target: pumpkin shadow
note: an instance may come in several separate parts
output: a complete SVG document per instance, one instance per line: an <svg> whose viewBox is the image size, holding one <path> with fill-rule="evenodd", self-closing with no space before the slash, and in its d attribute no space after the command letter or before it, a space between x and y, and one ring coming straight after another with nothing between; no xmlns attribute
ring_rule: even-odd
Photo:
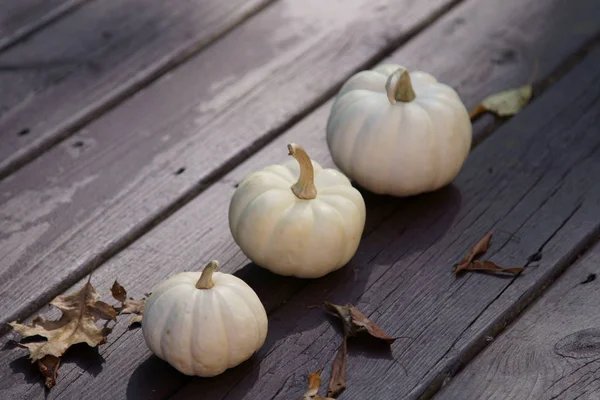
<svg viewBox="0 0 600 400"><path fill-rule="evenodd" d="M341 322L334 317L329 318L320 306L325 301L340 304L351 303L356 304L373 283L373 274L381 275L415 253L428 248L449 229L460 208L461 196L457 188L451 185L436 192L403 199L363 192L367 208L367 217L364 233L357 253L346 266L319 279L300 279L276 275L252 263L247 264L234 274L253 287L269 314L269 328L266 341L255 357L218 377L219 384L228 387L228 395L236 398L252 390L261 370L268 370L281 363L287 348L304 347L301 358L311 360L302 368L310 371L322 368L330 361L320 360L323 345L311 345L324 340L323 333L329 329L337 329L337 337L341 339ZM352 338L349 342L349 360L355 357L388 359L395 362L394 349L375 341ZM278 385L277 381L288 378L288 373L299 376L286 382L280 394L292 396L305 390L305 375L293 371L295 363L291 359L289 368L283 365L271 384ZM218 385L211 381L195 380L185 388L186 393L204 393L211 388L216 394ZM397 275L405 273L404 269L399 269Z"/></svg>
<svg viewBox="0 0 600 400"><path fill-rule="evenodd" d="M148 358L138 366L129 379L126 394L127 399L135 399L156 400L168 398L198 398L198 394L202 393L201 398L221 398L233 388L241 376L247 381L253 382L259 377L259 370L253 367L255 363L256 354L236 367L230 369L215 377L207 378L188 376L181 373L164 361L154 355Z"/></svg>
<svg viewBox="0 0 600 400"><path fill-rule="evenodd" d="M180 373L166 362L154 355L152 355L139 364L130 377L127 385L126 394L126 399L145 399L149 400L166 398L173 393L174 388L179 388L192 378Z"/></svg>

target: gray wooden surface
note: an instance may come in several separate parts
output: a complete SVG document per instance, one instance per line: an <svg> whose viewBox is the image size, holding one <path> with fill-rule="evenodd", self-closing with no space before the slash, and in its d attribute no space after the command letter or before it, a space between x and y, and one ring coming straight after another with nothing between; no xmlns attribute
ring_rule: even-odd
<svg viewBox="0 0 600 400"><path fill-rule="evenodd" d="M0 52L15 44L63 17L76 9L90 0L64 0L58 1L36 0L20 0L16 1L7 0L0 2Z"/></svg>
<svg viewBox="0 0 600 400"><path fill-rule="evenodd" d="M600 281L596 280L582 284L592 274L597 277L600 272L600 245L596 245L579 261L568 270L543 296L500 336L496 339L437 395L436 399L542 400L559 399L563 400L584 399L588 400L600 398L600 350L598 343L600 332L600 314L597 307L600 302Z"/></svg>
<svg viewBox="0 0 600 400"><path fill-rule="evenodd" d="M306 281L292 280L270 275L255 275L261 270L251 266L244 267L247 261L232 242L228 233L226 214L227 200L233 192L233 187L245 173L270 163L285 160L285 143L292 140L303 143L313 157L326 164L330 162L324 142L323 130L330 104L328 103L288 132L208 189L199 197L100 268L94 275L94 282L106 292L115 277L119 278L134 295L140 295L155 283L177 271L197 269L207 258L217 257L223 261L227 271L238 270L257 290L271 313L288 297L308 284ZM126 395L148 398L163 398L188 380L155 358L146 349L139 331L128 331L121 325L106 346L100 349L101 359L92 357L83 361L68 363L61 368L60 384L49 394L53 398L69 398L88 390L91 394L101 392L116 399ZM382 269L399 255L393 253L402 248L410 253L424 250L419 243L436 240L429 235L438 235L460 216L461 209L472 205L463 205L463 198L458 202L457 192L463 193L463 187L458 186L458 190L411 200L398 201L365 194L369 207L368 233L354 267L363 261L371 259L381 250L382 255L374 261L379 266L376 278L391 280L406 259L384 275ZM483 210L477 210L474 216L466 209L462 209L462 218L467 220L454 227L451 234L445 234L438 250L442 249L455 239L460 240L442 254L444 259L432 273L440 275L439 279L456 289L463 281L454 282L450 272L452 265L489 225L481 220L473 230L469 226ZM3 378L6 383L6 392L21 397L25 391L30 399L43 395L43 390L30 366L14 350L1 359L2 364L9 367L9 376ZM335 283L340 274L312 284L306 289L321 296L329 294L330 290L339 296L350 286L349 295L355 295L365 289L370 278L365 275L370 269L357 274L358 283L352 281L353 268L349 266L341 276L345 281L341 289ZM296 339L305 327L301 321L299 328L294 325L298 315L286 316L280 310L271 315L274 333L269 346L282 345ZM531 137L527 127L508 138L506 154L515 151L515 157L520 159L518 150L542 135ZM249 363L210 383L209 390L217 391L240 380L253 364ZM282 397L304 386L304 369L310 369L310 364L291 374L287 372L277 375L284 378L292 377L282 393ZM420 301L405 312L415 318L418 314L429 313L430 318L434 317L444 298L425 300L426 310L419 308ZM482 169L483 174L477 177L477 182L472 182L472 175L478 173L475 166L463 181L467 184L466 193L477 198L477 187L489 179L488 167ZM492 289L498 290L498 281L504 287L507 283L496 278L468 277L463 279L486 283L473 294L476 299L482 292ZM587 227L584 231L548 255L552 264L552 254L561 255L576 240L586 236L592 227ZM329 328L324 318L318 313L307 316L320 332ZM441 35L453 20L451 14L428 31ZM419 286L429 275L409 282L398 290L410 294L410 290ZM471 203L484 202L478 207L489 206L491 194L481 194L481 198L471 199ZM521 176L522 170L495 178L506 185L512 176ZM487 218L495 218L511 204L502 204L503 209L493 209ZM242 388L255 377L258 372L254 368L242 382ZM295 298L296 311L300 303L313 301L306 295ZM387 369L391 360L371 360ZM513 129L508 126L496 133L502 137ZM280 365L284 361L267 358L266 363ZM528 255L520 254L514 258L521 263ZM497 240L503 243L508 239L500 233ZM535 247L542 238L537 238L528 245ZM556 225L563 214L558 214L552 222ZM527 210L523 210L515 218L524 218ZM520 67L528 72L530 66L526 62ZM417 248L406 249L414 239ZM481 155L478 159L487 161L487 155ZM549 265L561 267L562 261ZM466 230L465 237L455 234ZM311 336L303 339L308 346ZM392 219L380 226L391 214ZM375 296L372 290L366 296ZM314 359L315 366L322 361ZM548 144L540 140L541 147ZM489 182L487 186L491 186L498 182ZM527 253L528 249L521 249L521 253ZM327 331L329 340L333 332ZM536 276L527 283L535 282ZM431 214L437 206L439 211ZM574 232L569 229L566 236Z"/></svg>
<svg viewBox="0 0 600 400"><path fill-rule="evenodd" d="M596 134L600 119L600 52L597 48L599 3L585 0L536 2L468 0L450 10L447 2L411 3L403 11L360 2L302 7L305 3L282 0L264 10L143 91L0 183L0 268L1 322L10 319L9 310L25 316L95 268L92 281L104 295L117 277L135 298L150 290L153 284L181 270L197 270L208 258L217 258L256 290L270 315L269 340L253 359L214 379L187 378L150 354L138 329L127 330L125 318L99 350L82 347L66 354L56 387L47 393L34 366L11 343L12 333L0 337L0 398L162 399L167 398L296 398L305 390L307 371L323 368L326 380L340 335L323 312L306 307L322 301L353 302L391 333L414 338L396 342L391 351L355 343L350 344L349 387L342 399L430 397L511 321L597 237L600 230L600 137ZM368 209L367 227L358 253L348 267L314 282L273 275L249 263L231 239L227 225L227 205L235 186L247 172L287 159L285 144L293 140L304 145L314 159L331 166L323 132L331 101L316 109L350 72L382 60L425 69L458 89L469 108L489 93L526 83L537 60L536 99L523 113L503 125L487 117L475 124L476 148L455 184L439 192L409 199L396 199L364 193ZM498 230L488 255L503 266L523 266L534 252L543 257L518 278L499 278L476 274L455 278L451 268L478 238L492 228ZM570 377L556 380L556 393L571 399L570 384L586 386L585 359ZM280 101L288 92L294 94L294 104ZM46 316L58 315L46 306L39 311Z"/></svg>
<svg viewBox="0 0 600 400"><path fill-rule="evenodd" d="M123 99L139 90L166 71L219 37L235 25L274 0L258 0L210 1L186 0L173 3L147 0L105 0L91 2L0 54L0 114L0 179Z"/></svg>
<svg viewBox="0 0 600 400"><path fill-rule="evenodd" d="M328 378L330 365L339 344L339 332L320 311L307 308L325 300L336 303L352 302L391 335L413 338L396 342L388 353L359 346L349 349L348 386L343 399L365 399L377 393L377 399L411 399L429 395L499 329L536 295L554 277L570 264L576 256L600 231L600 186L595 184L600 173L600 136L597 129L600 118L600 49L596 49L579 65L473 151L455 183L444 191L406 201L394 200L398 208L372 234L365 237L355 258L343 269L308 285L270 315L269 335L265 345L250 365L232 371L214 380L194 379L174 399L193 398L193 393L202 393L211 398L294 398L304 391L307 371L325 368L324 379ZM531 254L542 253L542 260L518 278L501 278L478 274L455 278L452 272L454 264L489 230L497 231L487 257L503 266L525 266ZM367 215L374 209L367 203Z"/></svg>
<svg viewBox="0 0 600 400"><path fill-rule="evenodd" d="M401 1L406 6L385 7L389 0L359 0L331 4L329 8L317 7L317 0L310 8L305 1L284 1L276 3L145 90L0 183L1 205L4 221L0 227L0 295L7 299L0 304L0 323L27 315L75 282L191 198L249 154L286 128L309 108L319 103L350 73L399 40L405 38L449 3L445 0ZM376 18L385 17L367 33L363 29ZM294 101L281 101L292 94Z"/></svg>

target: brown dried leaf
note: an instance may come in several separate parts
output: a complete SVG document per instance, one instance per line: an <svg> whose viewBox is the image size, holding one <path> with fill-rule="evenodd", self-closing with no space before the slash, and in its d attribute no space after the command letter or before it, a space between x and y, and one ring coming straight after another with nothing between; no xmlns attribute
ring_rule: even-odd
<svg viewBox="0 0 600 400"><path fill-rule="evenodd" d="M37 361L38 368L42 374L45 378L45 386L51 389L55 385L57 377L57 372L60 365L60 358L54 356L48 355Z"/></svg>
<svg viewBox="0 0 600 400"><path fill-rule="evenodd" d="M321 379L320 374L321 370L312 373L308 375L308 381L309 385L307 391L297 400L335 400L328 397L324 397L318 396L318 392L321 384Z"/></svg>
<svg viewBox="0 0 600 400"><path fill-rule="evenodd" d="M113 297L118 301L122 303L126 301L127 292L123 286L119 284L117 280L116 279L110 290Z"/></svg>
<svg viewBox="0 0 600 400"><path fill-rule="evenodd" d="M119 314L136 314L130 319L129 326L130 326L136 323L141 323L143 318L143 313L146 301L146 299L137 300L131 299L127 299L127 292L125 288L115 280L111 289L112 296L122 304L119 310Z"/></svg>
<svg viewBox="0 0 600 400"><path fill-rule="evenodd" d="M382 340L391 345L396 339L388 335L376 324L370 320L355 307L351 304L347 304L346 306L341 306L326 302L324 304L326 309L343 320L344 333L345 337L352 337L361 332L366 332L373 337Z"/></svg>
<svg viewBox="0 0 600 400"><path fill-rule="evenodd" d="M474 262L470 263L468 267L464 270L475 271L480 271L494 273L505 273L512 274L516 275L522 272L525 268L506 268L499 266L493 262L488 260L475 260Z"/></svg>
<svg viewBox="0 0 600 400"><path fill-rule="evenodd" d="M327 396L332 397L336 397L346 389L346 377L347 355L347 339L345 336L338 350L332 366L332 371L328 386Z"/></svg>
<svg viewBox="0 0 600 400"><path fill-rule="evenodd" d="M352 320L353 325L358 327L358 329L363 328L373 337L382 340L391 345L396 339L388 335L376 324L371 321L354 306L350 305L350 312Z"/></svg>
<svg viewBox="0 0 600 400"><path fill-rule="evenodd" d="M46 341L19 343L19 346L29 350L32 362L38 361L38 367L46 379L46 385L53 386L60 360L56 361L52 357L58 359L73 345L79 343L86 343L90 346L94 347L105 342L110 329L106 328L99 328L95 322L99 320L116 320L116 310L108 304L98 300L100 297L89 281L78 291L69 295L62 295L55 298L50 304L59 309L62 313L59 320L51 321L45 320L39 317L34 319L29 326L15 322L9 324L24 337L41 336L47 339Z"/></svg>
<svg viewBox="0 0 600 400"><path fill-rule="evenodd" d="M490 231L475 244L470 251L460 262L456 267L454 272L457 273L463 270L468 270L470 265L474 259L476 257L485 253L489 248L494 231Z"/></svg>
<svg viewBox="0 0 600 400"><path fill-rule="evenodd" d="M487 97L477 106L471 111L470 116L472 120L476 118L485 112L488 111L500 117L506 117L514 115L521 111L531 99L533 92L533 87L529 84L521 87L507 90L498 93Z"/></svg>
<svg viewBox="0 0 600 400"><path fill-rule="evenodd" d="M308 389L303 396L312 398L317 395L320 388L321 384L320 370L317 371L312 373L308 375L308 383L309 381Z"/></svg>

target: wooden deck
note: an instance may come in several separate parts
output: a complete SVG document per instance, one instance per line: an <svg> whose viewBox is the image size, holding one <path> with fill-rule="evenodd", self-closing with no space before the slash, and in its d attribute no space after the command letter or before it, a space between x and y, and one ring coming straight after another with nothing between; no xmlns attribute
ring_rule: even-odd
<svg viewBox="0 0 600 400"><path fill-rule="evenodd" d="M351 343L346 390L339 399L600 399L598 279L581 285L588 275L600 273L600 6L599 0L203 0L158 1L154 0L83 0L57 1L24 0L0 3L0 345L0 399L296 399L304 393L307 373L322 369L325 383L339 343L339 332L320 311L308 307L326 301L353 304L393 336L405 336L385 352ZM287 159L286 143L299 142L321 164L334 167L325 142L325 125L335 92L351 74L387 61L427 71L456 89L469 109L491 94L527 83L533 76L534 98L519 115L503 120L486 115L475 122L473 149L454 184L433 193L402 199L362 192L367 206L367 224L358 252L346 267L317 280L301 280L274 275L250 263L232 240L227 221L228 204L237 184L249 172ZM267 343L248 361L211 380L184 376L149 352L139 328L128 329L126 317L118 322L107 343L95 350L82 346L66 354L55 387L48 391L25 350L16 348L7 322L59 315L46 304L56 296L80 288L91 272L93 286L106 295L116 277L133 297L140 297L158 282L178 272L197 270L209 259L216 259L255 289L270 316ZM508 278L474 273L455 278L452 267L489 230L497 232L487 256L499 265L527 267L523 275Z"/></svg>

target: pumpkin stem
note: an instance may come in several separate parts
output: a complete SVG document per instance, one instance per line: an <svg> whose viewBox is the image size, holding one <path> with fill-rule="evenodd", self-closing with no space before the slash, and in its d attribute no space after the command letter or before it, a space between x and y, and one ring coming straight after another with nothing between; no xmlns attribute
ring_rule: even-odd
<svg viewBox="0 0 600 400"><path fill-rule="evenodd" d="M200 278L195 286L198 289L211 289L214 285L214 281L213 283L212 276L213 272L220 268L220 263L216 260L212 260L206 264L203 270Z"/></svg>
<svg viewBox="0 0 600 400"><path fill-rule="evenodd" d="M288 146L289 155L293 156L298 161L300 168L300 174L298 180L291 188L292 192L300 199L315 199L317 192L314 182L314 171L312 163L309 157L303 148L295 143L290 143Z"/></svg>
<svg viewBox="0 0 600 400"><path fill-rule="evenodd" d="M416 95L413 89L410 76L408 70L403 67L399 67L394 73L390 75L386 83L386 90L388 98L391 104L394 104L399 101L402 102L410 102L415 99Z"/></svg>

